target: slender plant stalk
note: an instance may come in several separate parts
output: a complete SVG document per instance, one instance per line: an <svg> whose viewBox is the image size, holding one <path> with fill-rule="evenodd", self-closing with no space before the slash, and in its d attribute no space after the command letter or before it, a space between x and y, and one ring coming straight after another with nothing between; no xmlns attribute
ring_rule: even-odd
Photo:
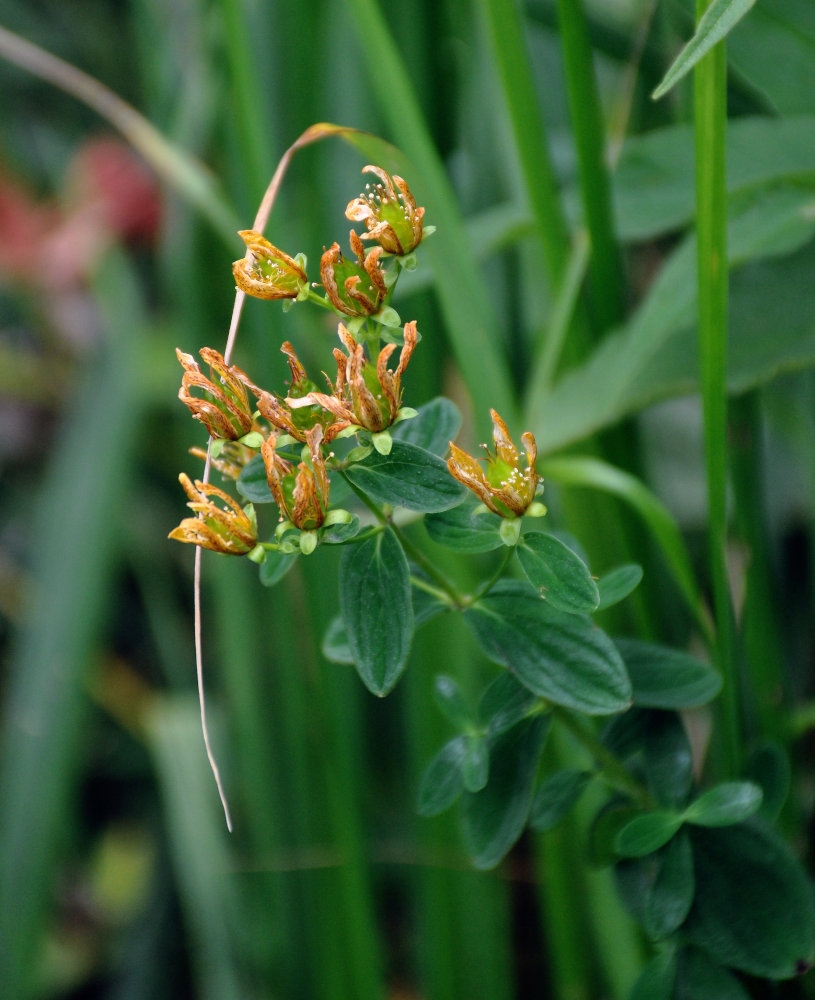
<svg viewBox="0 0 815 1000"><path fill-rule="evenodd" d="M480 4L486 16L490 40L500 76L526 191L532 211L547 273L553 286L557 286L563 276L569 244L569 231L561 204L555 172L549 153L548 140L533 78L518 5L514 0L481 0Z"/></svg>
<svg viewBox="0 0 815 1000"><path fill-rule="evenodd" d="M754 391L734 400L730 403L730 428L733 490L738 533L747 550L744 603L741 616L746 669L749 673L749 698L745 696L745 727L751 726L751 738L786 742L788 719L785 691L785 671L778 668L784 652L774 593L776 574L771 563L763 491L762 432L763 428L760 395Z"/></svg>
<svg viewBox="0 0 815 1000"><path fill-rule="evenodd" d="M590 272L592 280L593 308L598 333L603 332L620 321L624 312L623 292L624 288L620 254L614 230L609 175L606 159L605 128L598 94L584 9L581 0L556 0L564 60L572 128L577 151L581 196L592 249Z"/></svg>
<svg viewBox="0 0 815 1000"><path fill-rule="evenodd" d="M0 56L63 90L90 107L115 128L139 151L162 179L166 180L199 209L215 230L229 246L233 244L236 224L233 212L216 188L213 179L200 163L172 144L138 111L94 78L10 31L0 26Z"/></svg>
<svg viewBox="0 0 815 1000"><path fill-rule="evenodd" d="M722 41L694 68L694 113L697 201L697 252L700 370L704 424L704 442L708 503L710 562L716 630L716 660L724 679L721 701L723 761L726 773L734 775L740 772L741 733L735 635L726 559L727 535L727 512L726 495L728 462L726 377L728 301L726 164L725 159L726 97L726 49ZM705 12L709 0L697 0L697 19Z"/></svg>

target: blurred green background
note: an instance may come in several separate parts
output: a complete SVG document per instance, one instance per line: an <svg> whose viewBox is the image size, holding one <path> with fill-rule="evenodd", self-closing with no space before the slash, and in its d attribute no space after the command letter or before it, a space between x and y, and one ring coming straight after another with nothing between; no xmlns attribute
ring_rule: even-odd
<svg viewBox="0 0 815 1000"><path fill-rule="evenodd" d="M439 232L396 304L403 319L417 319L424 338L406 378L408 406L445 391L461 406L470 439L495 404L519 432L529 426L550 453L578 443L642 476L678 521L703 593L707 593L705 495L693 338L693 274L681 241L694 213L690 87L657 104L648 97L693 26L687 4L671 3L478 0L267 0L84 0L76 4L3 0L0 24L90 74L142 113L171 145L132 147L110 121L16 61L20 43L3 36L0 78L0 635L3 653L0 806L0 994L5 998L173 1000L577 997L625 997L647 950L614 900L607 874L582 869L579 827L524 840L497 872L472 871L451 816L421 821L413 810L419 774L448 733L431 697L433 675L445 670L475 688L490 672L455 623L434 621L420 634L407 677L385 702L367 695L353 672L321 657L321 635L338 608L331 553L303 559L281 587L261 589L252 563L204 554L204 655L214 736L235 818L235 834L226 834L200 736L192 640L192 551L165 539L186 511L177 473L200 471L186 449L206 442L176 397L180 374L173 349L223 348L233 301L231 265L281 153L314 121L352 126L384 137L409 158L403 171ZM815 191L815 13L805 0L765 0L731 39L729 111L736 125L728 207L737 221L731 312L733 543L729 551L749 683L748 736L779 739L794 755L789 833L804 856L810 839L813 628L812 496L815 484L813 214ZM597 573L628 557L646 566L645 595L610 626L686 645L699 641L662 547L622 505L546 481L554 519L582 538ZM334 138L297 154L266 232L274 243L317 264L323 245L346 242L345 206L360 190L364 153ZM310 372L326 368L333 323L300 308L284 316L276 303L248 302L235 359L261 385L281 385L287 369L278 344L291 339ZM204 166L190 167L154 169L168 147ZM635 136L616 174L605 171L626 135ZM610 329L622 331L605 356L591 350ZM807 978L782 995L813 995ZM587 260L586 226L596 250Z"/></svg>

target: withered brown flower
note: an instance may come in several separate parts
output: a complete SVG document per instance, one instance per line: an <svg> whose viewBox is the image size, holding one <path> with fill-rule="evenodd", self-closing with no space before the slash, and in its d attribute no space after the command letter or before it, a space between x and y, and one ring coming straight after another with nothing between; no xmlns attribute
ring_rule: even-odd
<svg viewBox="0 0 815 1000"><path fill-rule="evenodd" d="M321 257L320 268L321 281L330 302L335 309L348 316L368 316L377 312L384 302L387 292L384 272L378 262L384 251L381 245L366 251L356 231L350 230L350 246L357 258L357 263L347 260L341 253L339 244L335 242Z"/></svg>
<svg viewBox="0 0 815 1000"><path fill-rule="evenodd" d="M346 217L351 221L364 222L368 231L362 238L376 240L386 252L399 256L410 254L422 240L425 209L417 206L414 198L406 182L398 175L390 175L380 167L366 164L362 172L374 174L380 180L372 188L370 184L366 185L366 192L350 202L346 210Z"/></svg>
<svg viewBox="0 0 815 1000"><path fill-rule="evenodd" d="M399 414L402 392L401 379L418 340L416 321L411 321L404 326L404 342L396 369L390 370L386 364L398 345L388 344L379 353L375 370L366 360L362 345L358 344L343 324L339 324L338 334L347 351L347 355L337 348L333 352L338 367L336 383L332 386L332 393L310 392L298 399L289 397L286 401L292 409L317 404L332 414L340 421L377 433L392 425Z"/></svg>
<svg viewBox="0 0 815 1000"><path fill-rule="evenodd" d="M169 538L183 542L195 544L203 548L226 554L242 555L252 550L257 543L257 530L253 517L230 496L216 486L197 480L193 483L186 474L180 473L179 480L189 498L188 507L196 513L195 517L185 519L169 534Z"/></svg>
<svg viewBox="0 0 815 1000"><path fill-rule="evenodd" d="M250 252L249 256L233 262L233 273L238 288L250 296L265 299L295 299L307 286L308 280L305 272L297 261L276 247L255 230L245 230L238 232Z"/></svg>
<svg viewBox="0 0 815 1000"><path fill-rule="evenodd" d="M266 470L268 484L280 512L281 518L289 521L301 530L310 531L319 528L324 522L328 505L329 483L325 462L320 449L323 438L323 431L319 425L314 425L306 435L306 443L309 449L311 466L304 462L300 462L295 473L291 464L279 456L276 449L276 436L272 435L262 444L261 451Z"/></svg>
<svg viewBox="0 0 815 1000"><path fill-rule="evenodd" d="M210 366L210 377L205 376L192 356L176 349L177 358L185 370L178 395L180 400L189 408L194 418L202 422L213 438L234 440L243 436L253 428L253 408L250 404L247 388L257 395L260 391L239 367L227 364L221 354L213 349L204 347L199 352L202 360ZM202 396L196 396L192 394L193 389L201 390Z"/></svg>
<svg viewBox="0 0 815 1000"><path fill-rule="evenodd" d="M524 469L520 469L520 455L510 436L505 423L495 410L491 410L495 451L491 452L486 445L486 469L472 456L450 442L451 456L447 463L449 471L456 479L473 492L493 512L503 517L518 517L523 515L534 501L539 478L535 468L537 448L534 436L526 431L521 437L526 453L526 465Z"/></svg>

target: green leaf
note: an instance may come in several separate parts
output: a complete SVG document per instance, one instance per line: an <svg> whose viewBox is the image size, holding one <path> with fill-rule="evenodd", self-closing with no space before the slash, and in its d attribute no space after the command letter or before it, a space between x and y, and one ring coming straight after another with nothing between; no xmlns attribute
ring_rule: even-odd
<svg viewBox="0 0 815 1000"><path fill-rule="evenodd" d="M641 582L643 575L642 567L637 564L626 564L615 568L602 576L597 582L597 587L599 595L599 602L596 610L603 610L620 602L632 592Z"/></svg>
<svg viewBox="0 0 815 1000"><path fill-rule="evenodd" d="M728 970L713 962L701 951L695 948L683 948L678 952L675 994L675 1000L750 1000L750 996L738 981Z"/></svg>
<svg viewBox="0 0 815 1000"><path fill-rule="evenodd" d="M721 687L721 679L719 675L703 663L686 654L669 648L632 639L614 639L615 644L625 662L634 689L634 703L644 707L666 709L692 708L704 705L717 695Z"/></svg>
<svg viewBox="0 0 815 1000"><path fill-rule="evenodd" d="M284 553L278 550L267 551L265 561L259 565L259 578L262 585L269 587L275 585L287 574L297 559L299 552L289 553Z"/></svg>
<svg viewBox="0 0 815 1000"><path fill-rule="evenodd" d="M359 517L354 514L349 521L342 523L337 523L321 529L320 534L320 544L344 544L353 538L360 532L361 528Z"/></svg>
<svg viewBox="0 0 815 1000"><path fill-rule="evenodd" d="M503 858L521 834L526 823L532 798L535 772L551 720L547 717L539 716L524 721L496 737L491 743L489 757L489 779L485 787L477 793L465 793L462 802L463 829L465 845L476 867L480 869L491 869Z"/></svg>
<svg viewBox="0 0 815 1000"><path fill-rule="evenodd" d="M445 397L438 397L418 408L418 416L402 421L391 428L393 438L422 448L440 457L447 453L450 441L455 439L461 426L462 420L459 410L451 400Z"/></svg>
<svg viewBox="0 0 815 1000"><path fill-rule="evenodd" d="M677 713L649 710L646 713L646 724L642 739L643 762L649 790L661 805L678 807L686 801L693 779L693 753L684 727Z"/></svg>
<svg viewBox="0 0 815 1000"><path fill-rule="evenodd" d="M762 799L762 790L757 786L749 781L723 783L705 792L686 807L683 816L685 821L699 826L710 827L728 826L745 820L759 809Z"/></svg>
<svg viewBox="0 0 815 1000"><path fill-rule="evenodd" d="M441 545L460 552L475 553L490 551L503 545L499 532L501 518L490 512L483 513L483 506L476 501L467 501L440 513L428 514L424 519L424 525L431 539ZM475 514L480 507L482 512Z"/></svg>
<svg viewBox="0 0 815 1000"><path fill-rule="evenodd" d="M679 123L627 138L613 180L616 226L622 240L640 242L692 224L695 210L694 154L693 125ZM739 117L727 122L727 185L731 202L753 189L770 188L811 175L815 167L815 115L793 117ZM736 37L741 41L763 14L759 6ZM805 94L811 110L815 110L815 97ZM810 14L812 36L815 40L815 15ZM811 57L815 57L815 41L809 41ZM780 77L787 80L786 66Z"/></svg>
<svg viewBox="0 0 815 1000"><path fill-rule="evenodd" d="M434 695L436 703L447 719L458 729L466 729L471 727L473 723L472 712L463 694L459 685L453 678L446 675L438 675L434 682Z"/></svg>
<svg viewBox="0 0 815 1000"><path fill-rule="evenodd" d="M530 713L538 703L538 699L528 688L523 685L509 671L503 671L486 689L479 700L478 715L482 726L488 731L489 735L494 736L510 728Z"/></svg>
<svg viewBox="0 0 815 1000"><path fill-rule="evenodd" d="M676 974L676 957L674 951L667 951L658 955L647 964L638 977L628 996L627 1000L674 1000L674 985Z"/></svg>
<svg viewBox="0 0 815 1000"><path fill-rule="evenodd" d="M684 358L694 340L697 299L695 276L695 240L691 235L671 254L637 310L621 329L605 337L584 363L563 376L529 416L540 452L548 452L579 439L671 393L695 391L699 376L693 373L693 353ZM800 248L811 238L815 220L812 210L813 194L810 188L790 185L777 189L765 189L733 207L728 224L729 265L732 269L771 255L780 255ZM771 373L791 367L800 351L795 338L785 338L775 344L776 311L770 344L762 347L772 355ZM669 366L679 360L681 373L691 372L691 383L678 388L678 378ZM737 370L737 355L728 361L731 387ZM740 328L731 323L733 348L739 348ZM680 349L670 349L670 361L662 357L675 336ZM768 378L750 368L754 385Z"/></svg>
<svg viewBox="0 0 815 1000"><path fill-rule="evenodd" d="M716 961L749 974L774 979L785 979L801 973L815 959L815 905L809 880L787 845L767 826L754 818L744 823L721 829L687 827L692 843L697 885L695 901L684 927L685 937L709 953Z"/></svg>
<svg viewBox="0 0 815 1000"><path fill-rule="evenodd" d="M364 460L348 468L346 474L350 481L377 503L383 503L423 512L438 512L454 506L464 497L464 489L450 474L444 461L425 449L395 439L390 454L386 457L374 451Z"/></svg>
<svg viewBox="0 0 815 1000"><path fill-rule="evenodd" d="M715 45L725 37L754 4L755 0L713 0L700 17L695 33L681 51L661 82L651 95L654 100L660 98L688 73L699 60Z"/></svg>
<svg viewBox="0 0 815 1000"><path fill-rule="evenodd" d="M502 581L464 613L465 618L485 653L493 660L509 668L529 690L555 703L591 714L602 715L623 711L631 704L631 686L622 660L609 638L586 617L559 612L549 607L528 584L518 581Z"/></svg>
<svg viewBox="0 0 815 1000"><path fill-rule="evenodd" d="M531 532L524 535L515 548L523 570L530 582L539 592L541 597L557 610L573 613L587 613L596 609L599 602L599 592L586 564L566 545L554 535L541 532Z"/></svg>
<svg viewBox="0 0 815 1000"><path fill-rule="evenodd" d="M465 790L472 793L478 792L486 786L489 775L489 749L487 740L480 734L468 734L466 738L466 751L462 766L462 776Z"/></svg>
<svg viewBox="0 0 815 1000"><path fill-rule="evenodd" d="M340 605L353 661L363 681L372 693L382 697L391 690L406 666L414 627L408 564L399 542L390 528L362 542L345 548L340 565Z"/></svg>
<svg viewBox="0 0 815 1000"><path fill-rule="evenodd" d="M274 503L274 498L269 487L264 463L261 455L255 455L242 470L236 484L237 491L245 499L253 503Z"/></svg>
<svg viewBox="0 0 815 1000"><path fill-rule="evenodd" d="M747 776L761 788L763 794L759 814L767 823L772 823L777 819L789 793L791 778L791 769L788 755L778 743L767 742L760 745L752 752L747 765Z"/></svg>
<svg viewBox="0 0 815 1000"><path fill-rule="evenodd" d="M695 891L695 882L692 852L689 837L681 830L656 856L656 866L653 880L645 896L643 911L643 925L650 938L654 940L670 937L682 924L690 911Z"/></svg>
<svg viewBox="0 0 815 1000"><path fill-rule="evenodd" d="M530 824L534 829L542 832L552 829L558 825L579 798L593 776L592 772L571 768L567 768L559 771L549 777L537 790L531 810Z"/></svg>
<svg viewBox="0 0 815 1000"><path fill-rule="evenodd" d="M420 815L428 817L437 815L449 808L460 796L464 788L462 765L467 752L467 740L465 736L457 736L446 743L425 770L421 780L418 795L417 809Z"/></svg>
<svg viewBox="0 0 815 1000"><path fill-rule="evenodd" d="M793 127L803 113L815 111L815 96L810 85L815 49L815 10L809 0L763 0L728 42L728 61L747 82L749 87L764 98L765 105L775 114L789 115L788 123ZM766 151L770 154L775 151L771 146Z"/></svg>
<svg viewBox="0 0 815 1000"><path fill-rule="evenodd" d="M344 622L341 615L336 615L330 622L323 639L322 647L322 653L330 662L353 665L354 660L350 648Z"/></svg>
<svg viewBox="0 0 815 1000"><path fill-rule="evenodd" d="M640 857L653 853L669 841L682 826L682 816L674 812L663 810L656 810L633 817L617 834L615 845L618 854L624 857Z"/></svg>

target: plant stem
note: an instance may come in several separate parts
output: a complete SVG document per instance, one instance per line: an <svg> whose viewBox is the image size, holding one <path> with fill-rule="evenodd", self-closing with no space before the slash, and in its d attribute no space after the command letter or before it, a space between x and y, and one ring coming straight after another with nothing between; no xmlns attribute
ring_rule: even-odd
<svg viewBox="0 0 815 1000"><path fill-rule="evenodd" d="M709 554L716 628L716 659L724 680L721 698L722 730L722 751L726 773L732 777L740 772L740 718L733 616L726 563L727 523L726 493L728 468L726 374L728 295L725 147L726 108L726 66L725 47L722 41L694 68L694 115L696 151L697 255L700 359L710 542ZM697 0L697 19L705 12L709 0Z"/></svg>
<svg viewBox="0 0 815 1000"><path fill-rule="evenodd" d="M610 783L629 796L646 809L654 808L655 804L648 790L632 775L621 761L581 722L561 707L553 705L551 708L552 714L591 755L604 772Z"/></svg>
<svg viewBox="0 0 815 1000"><path fill-rule="evenodd" d="M605 130L596 82L585 14L581 0L557 0L558 21L563 52L572 127L578 158L578 166L582 201L592 249L590 269L592 279L593 309L598 333L604 332L621 320L624 311L622 291L623 287L621 260L614 230L609 175L606 163Z"/></svg>
<svg viewBox="0 0 815 1000"><path fill-rule="evenodd" d="M477 592L466 601L467 606L473 605L490 590L501 577L503 573L510 561L515 551L515 546L506 546L503 556L491 577L479 588Z"/></svg>

